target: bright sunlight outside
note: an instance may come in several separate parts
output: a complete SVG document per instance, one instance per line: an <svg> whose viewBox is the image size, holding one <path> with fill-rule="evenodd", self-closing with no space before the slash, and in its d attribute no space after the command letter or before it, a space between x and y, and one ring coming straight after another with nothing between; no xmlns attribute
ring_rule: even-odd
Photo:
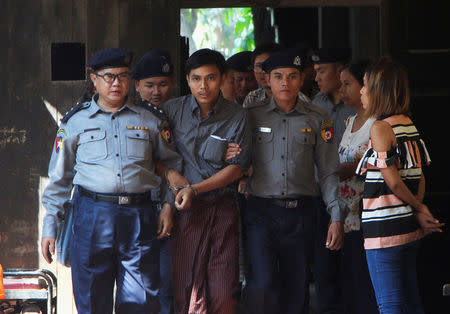
<svg viewBox="0 0 450 314"><path fill-rule="evenodd" d="M211 48L219 51L227 58L236 53L246 50L253 50L255 47L253 31L254 30L252 13L251 8L246 7L244 8L224 8L202 9L181 9L181 16L180 31L181 35L189 38L189 55L197 50L203 48Z"/></svg>

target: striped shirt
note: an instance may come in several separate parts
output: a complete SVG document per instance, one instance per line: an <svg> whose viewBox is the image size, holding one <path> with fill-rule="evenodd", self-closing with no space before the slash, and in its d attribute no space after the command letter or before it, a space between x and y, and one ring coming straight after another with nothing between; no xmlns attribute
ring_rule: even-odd
<svg viewBox="0 0 450 314"><path fill-rule="evenodd" d="M372 249L396 246L414 241L422 237L422 233L414 215L412 207L397 197L390 189L382 176L381 170L395 164L403 181L413 194L417 194L422 173L422 166L431 162L430 158L424 143L410 118L404 115L394 115L383 120L391 125L397 140L397 146L386 152L376 152L372 147L371 140L369 146L358 166L356 173L365 176L362 216L362 225L365 241L365 249Z"/></svg>

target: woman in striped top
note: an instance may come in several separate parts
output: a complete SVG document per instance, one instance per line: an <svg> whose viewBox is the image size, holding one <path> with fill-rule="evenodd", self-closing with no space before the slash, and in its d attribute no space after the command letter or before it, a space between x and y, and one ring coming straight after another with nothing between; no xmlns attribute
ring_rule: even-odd
<svg viewBox="0 0 450 314"><path fill-rule="evenodd" d="M441 232L442 223L433 217L427 206L422 203L424 195L425 181L422 171L422 166L429 164L430 159L424 143L409 116L409 91L407 74L399 65L384 56L364 75L364 85L361 91L361 100L368 116L378 118L371 127L369 147L358 165L357 173L365 176L362 216L362 227L364 235L364 245L371 278L373 284L380 313L423 313L417 284L416 259L419 241L424 234L436 231Z"/></svg>

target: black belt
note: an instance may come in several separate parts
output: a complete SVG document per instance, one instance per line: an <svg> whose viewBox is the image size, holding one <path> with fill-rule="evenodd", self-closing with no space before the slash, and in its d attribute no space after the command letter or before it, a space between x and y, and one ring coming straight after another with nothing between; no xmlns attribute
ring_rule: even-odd
<svg viewBox="0 0 450 314"><path fill-rule="evenodd" d="M285 199L269 198L265 198L253 196L250 196L258 200L269 203L276 206L286 208L297 208L303 205L305 202L310 201L314 198L313 197L307 196L303 196L299 198L291 199Z"/></svg>
<svg viewBox="0 0 450 314"><path fill-rule="evenodd" d="M139 204L147 202L151 199L151 192L141 193L123 193L119 194L99 193L93 192L85 189L79 186L78 190L81 195L91 198L97 201L109 202L121 205L128 205Z"/></svg>

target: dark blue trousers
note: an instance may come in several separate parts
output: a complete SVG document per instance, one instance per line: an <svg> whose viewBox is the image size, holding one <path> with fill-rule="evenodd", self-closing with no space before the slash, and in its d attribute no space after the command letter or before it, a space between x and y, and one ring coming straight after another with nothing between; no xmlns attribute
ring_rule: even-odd
<svg viewBox="0 0 450 314"><path fill-rule="evenodd" d="M316 199L311 197L303 199L298 208L285 208L273 205L267 200L250 196L247 208L243 216L243 225L246 268L246 285L243 292L246 313L270 314L277 313L289 314L294 313L308 313L309 297L310 268L313 258L314 235L316 215Z"/></svg>
<svg viewBox="0 0 450 314"><path fill-rule="evenodd" d="M87 314L92 313L104 314L112 313L114 283L117 287L115 305L115 313L140 313L145 314L158 312L157 288L159 273L159 242L155 239L157 225L152 202L136 205L121 205L94 200L86 196L78 195L74 202L74 214L73 237L71 252L72 279L75 302L79 313Z"/></svg>
<svg viewBox="0 0 450 314"><path fill-rule="evenodd" d="M374 292L368 269L364 247L364 241L362 231L358 231L351 231L345 234L344 245L342 249L341 272L341 276L342 298L346 314L357 314L361 313L368 314L379 314Z"/></svg>
<svg viewBox="0 0 450 314"><path fill-rule="evenodd" d="M326 240L330 221L330 216L326 210L325 204L321 200L317 214L317 223L314 259L314 266L313 270L314 276L314 283L316 292L317 304L317 312L320 314L339 314L344 313L343 300L342 301L340 276L341 270L341 250L337 251L332 251L325 247Z"/></svg>
<svg viewBox="0 0 450 314"><path fill-rule="evenodd" d="M171 269L171 261L169 249L169 239L164 238L160 240L160 283L158 295L159 302L161 307L160 314L172 314L174 309L173 302L172 274Z"/></svg>

